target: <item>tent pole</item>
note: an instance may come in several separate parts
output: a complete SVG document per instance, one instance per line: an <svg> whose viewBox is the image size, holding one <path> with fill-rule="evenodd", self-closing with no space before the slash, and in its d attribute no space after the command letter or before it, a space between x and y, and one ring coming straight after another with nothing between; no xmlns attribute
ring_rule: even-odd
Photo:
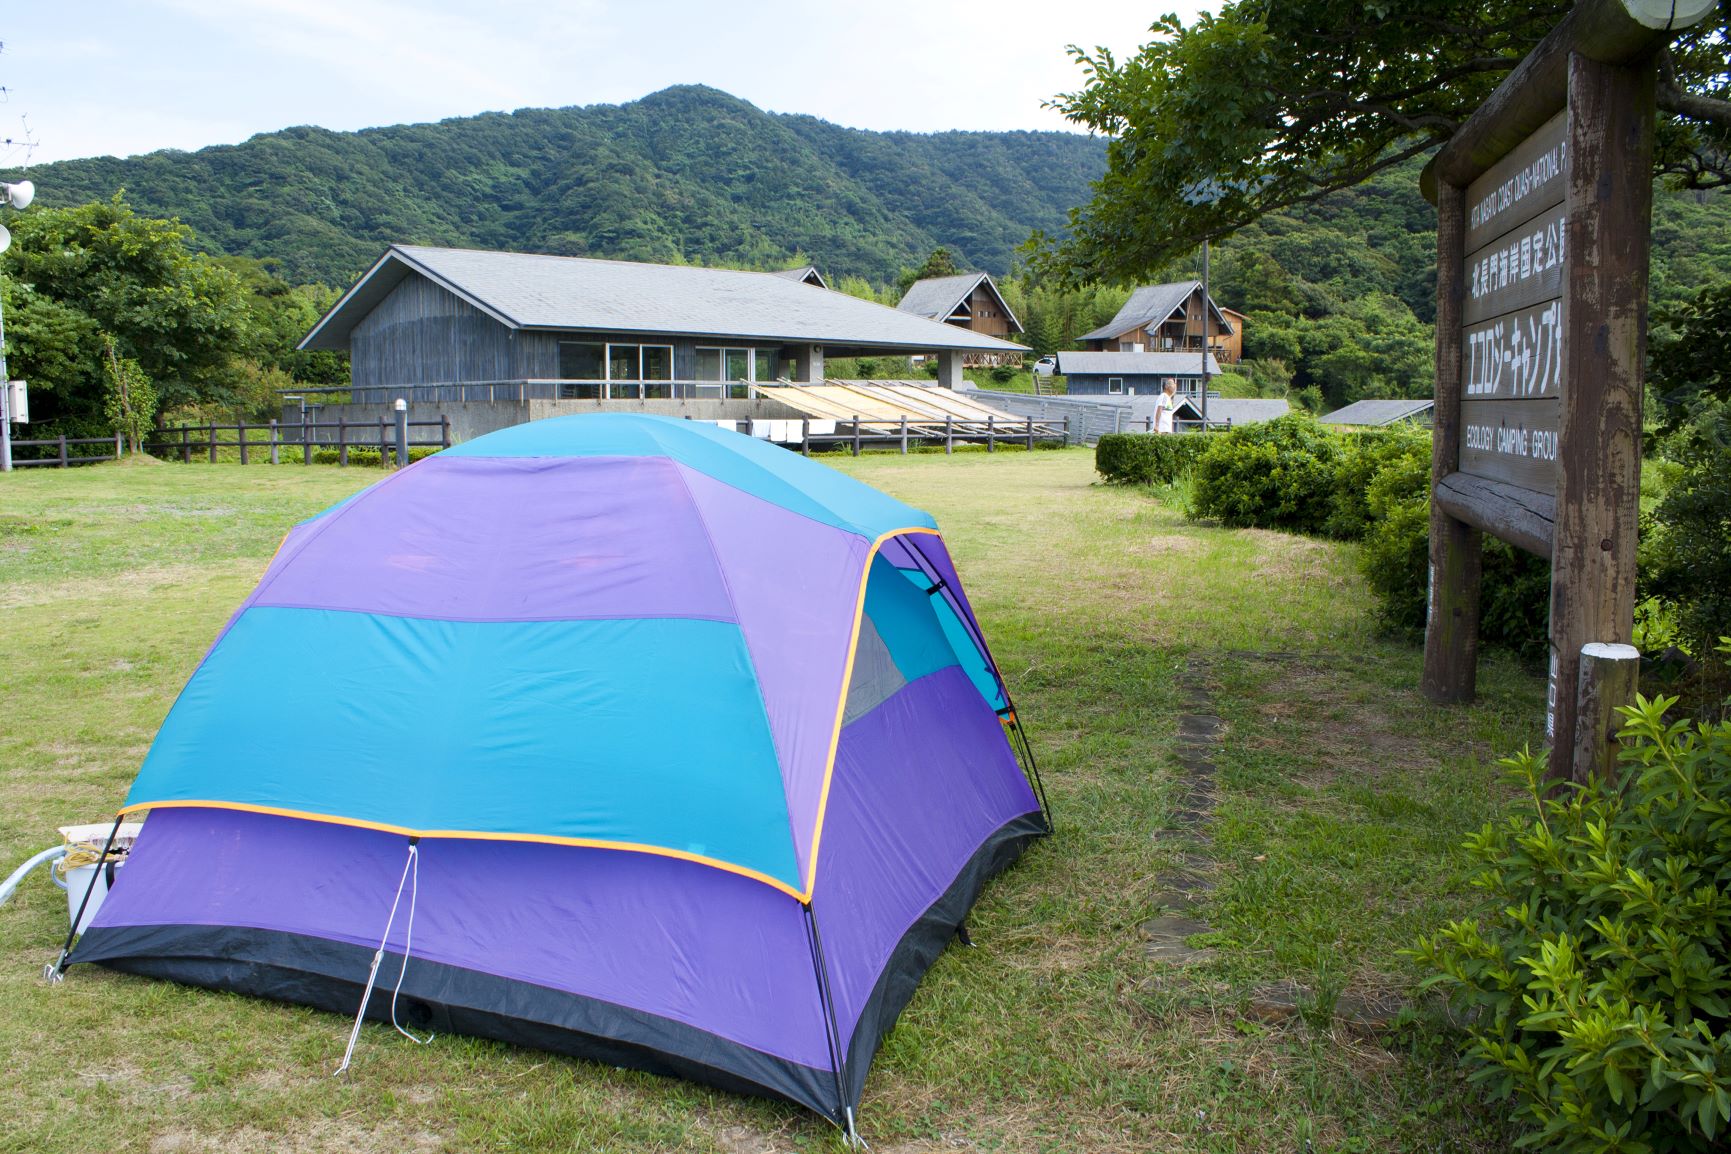
<svg viewBox="0 0 1731 1154"><path fill-rule="evenodd" d="M854 1122L852 1108L848 1105L845 1082L845 1051L841 1042L820 934L811 902L801 902L820 1001L824 1012L826 1040L830 1052L837 1092L837 1114L834 1120L843 1126L850 1146L861 1143Z"/></svg>
<svg viewBox="0 0 1731 1154"><path fill-rule="evenodd" d="M62 949L56 961L44 970L43 977L51 983L59 983L62 979L74 941L77 936L79 927L99 879L103 876L107 862L125 815L118 814L106 840L82 899L74 916Z"/></svg>
<svg viewBox="0 0 1731 1154"><path fill-rule="evenodd" d="M958 598L938 574L936 567L920 547L912 534L898 538L920 562L923 573L936 583L928 593L941 592L950 601L958 619L986 660L1007 705L999 716L1006 717L1011 730L1019 740L1025 773L1041 807L1042 818L1048 835L1056 830L1047 797L1027 735L1022 727L1011 694L998 666L977 626L970 622L970 614L965 611Z"/></svg>

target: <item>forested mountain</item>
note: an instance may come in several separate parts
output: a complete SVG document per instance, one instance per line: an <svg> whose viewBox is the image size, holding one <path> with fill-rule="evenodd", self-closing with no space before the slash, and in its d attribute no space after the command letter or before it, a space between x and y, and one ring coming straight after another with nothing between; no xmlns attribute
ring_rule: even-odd
<svg viewBox="0 0 1731 1154"><path fill-rule="evenodd" d="M1057 230L1105 168L1104 142L1072 133L879 133L840 127L808 116L770 114L713 88L680 85L627 104L532 110L345 133L307 127L260 135L239 145L54 163L33 170L41 204L67 206L108 199L120 187L138 212L181 218L212 251L272 260L288 279L346 285L393 241L767 268L809 259L826 271L888 282L941 244L965 266L1004 274L1032 229Z"/></svg>

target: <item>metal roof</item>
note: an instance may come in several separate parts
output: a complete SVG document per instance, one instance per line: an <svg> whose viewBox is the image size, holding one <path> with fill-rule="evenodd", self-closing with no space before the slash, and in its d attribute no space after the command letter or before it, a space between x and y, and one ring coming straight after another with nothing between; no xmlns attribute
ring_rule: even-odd
<svg viewBox="0 0 1731 1154"><path fill-rule="evenodd" d="M1434 400L1429 398L1414 399L1374 399L1357 401L1320 418L1322 423L1363 426L1382 426L1419 416L1434 408Z"/></svg>
<svg viewBox="0 0 1731 1154"><path fill-rule="evenodd" d="M1201 358L1199 350L1195 352L1122 352L1062 351L1057 354L1059 374L1113 375L1117 376L1146 375L1201 377ZM1207 359L1207 369L1210 375L1220 376L1221 369L1211 353Z"/></svg>
<svg viewBox="0 0 1731 1154"><path fill-rule="evenodd" d="M1190 296L1202 287L1199 280L1138 287L1109 324L1082 335L1078 340L1111 339L1137 328L1163 322L1182 309ZM1221 333L1230 334L1235 330L1210 297L1213 314L1221 321Z"/></svg>
<svg viewBox="0 0 1731 1154"><path fill-rule="evenodd" d="M409 275L423 275L508 327L610 333L655 334L773 340L913 352L941 350L1024 351L1022 346L835 292L811 290L809 285L777 274L571 257L401 245L393 247L352 287L301 342L300 349L347 349L351 330Z"/></svg>
<svg viewBox="0 0 1731 1154"><path fill-rule="evenodd" d="M1021 332L1023 328L989 274L981 272L923 279L913 283L897 305L897 309L944 322L965 302L979 284L983 281L1013 326L1014 331Z"/></svg>
<svg viewBox="0 0 1731 1154"><path fill-rule="evenodd" d="M1285 398L1221 398L1211 397L1206 401L1209 422L1229 421L1234 426L1264 422L1286 415L1293 410Z"/></svg>

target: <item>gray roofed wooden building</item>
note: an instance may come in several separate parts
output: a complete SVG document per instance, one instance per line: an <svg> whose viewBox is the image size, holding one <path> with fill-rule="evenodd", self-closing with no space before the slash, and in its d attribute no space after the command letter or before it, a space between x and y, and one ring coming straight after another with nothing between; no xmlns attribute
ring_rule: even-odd
<svg viewBox="0 0 1731 1154"><path fill-rule="evenodd" d="M898 310L992 337L1003 338L1025 331L990 275L982 272L920 279L909 288L897 306ZM968 354L968 363L1000 363L999 353Z"/></svg>
<svg viewBox="0 0 1731 1154"><path fill-rule="evenodd" d="M819 288L828 289L827 283L815 266L808 265L797 268L777 271L773 275L800 282Z"/></svg>
<svg viewBox="0 0 1731 1154"><path fill-rule="evenodd" d="M1200 353L1203 346L1203 297L1201 281L1194 280L1138 287L1110 322L1077 338L1084 349L1095 351L1154 352L1194 350ZM1210 350L1226 363L1236 363L1242 355L1242 332L1210 297L1207 334Z"/></svg>
<svg viewBox="0 0 1731 1154"><path fill-rule="evenodd" d="M962 355L1020 352L1020 345L813 286L791 275L543 255L393 245L317 324L298 347L350 351L352 389L362 393L408 386L508 383L551 387L552 400L743 396L759 380L822 381L825 355L937 354L942 384L959 383Z"/></svg>
<svg viewBox="0 0 1731 1154"><path fill-rule="evenodd" d="M1322 423L1346 426L1377 427L1403 423L1429 427L1434 413L1434 400L1430 398L1412 399L1372 399L1353 402L1320 418Z"/></svg>
<svg viewBox="0 0 1731 1154"><path fill-rule="evenodd" d="M1066 391L1071 395L1152 395L1162 392L1167 381L1173 381L1181 394L1200 392L1203 367L1203 355L1199 349L1192 353L1064 351L1057 354L1057 372L1066 378ZM1218 361L1211 355L1207 359L1207 370L1211 378L1221 373Z"/></svg>

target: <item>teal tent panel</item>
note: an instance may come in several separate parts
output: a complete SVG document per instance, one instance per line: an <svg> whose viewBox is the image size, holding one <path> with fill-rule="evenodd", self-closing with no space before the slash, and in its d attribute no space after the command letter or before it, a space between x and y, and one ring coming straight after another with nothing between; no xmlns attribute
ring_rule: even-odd
<svg viewBox="0 0 1731 1154"><path fill-rule="evenodd" d="M949 600L939 593L928 596L932 613L952 658L947 664L959 664L983 699L997 712L1008 707L1001 684L985 654L981 650ZM919 570L894 568L896 572L924 598L931 583L930 577Z"/></svg>
<svg viewBox="0 0 1731 1154"><path fill-rule="evenodd" d="M240 615L191 679L161 729L128 798L128 808L175 802L204 802L286 811L401 829L600 842L644 847L703 858L799 887L785 800L765 711L740 629L732 623L685 619L513 622L456 622L337 611L254 607Z"/></svg>
<svg viewBox="0 0 1731 1154"><path fill-rule="evenodd" d="M958 658L944 634L934 613L934 599L925 590L901 578L900 571L880 554L873 559L866 591L865 611L904 680L911 682L938 670L959 664Z"/></svg>
<svg viewBox="0 0 1731 1154"><path fill-rule="evenodd" d="M874 539L897 529L937 527L931 516L823 464L764 441L702 422L638 414L596 413L541 419L501 430L443 451L445 457L666 456L721 482L802 515Z"/></svg>

